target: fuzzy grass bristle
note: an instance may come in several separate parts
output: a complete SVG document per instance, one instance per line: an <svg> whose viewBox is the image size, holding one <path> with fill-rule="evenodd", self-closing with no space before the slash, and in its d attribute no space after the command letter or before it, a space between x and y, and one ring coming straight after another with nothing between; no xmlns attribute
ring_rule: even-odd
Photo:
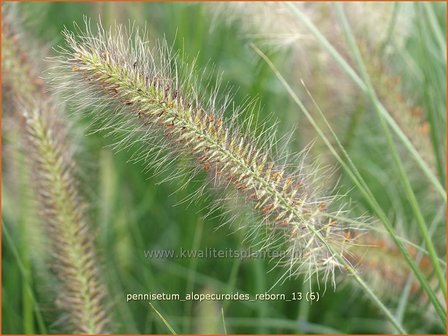
<svg viewBox="0 0 448 336"><path fill-rule="evenodd" d="M60 280L57 303L60 309L68 312L66 318L71 330L78 333L94 334L106 332L108 320L103 305L105 290L98 280L99 276L93 245L93 238L90 234L85 214L86 205L79 199L77 192L78 186L74 178L72 154L66 144L66 136L62 121L54 117L55 112L50 104L36 102L35 109L24 113L28 143L28 152L31 157L32 164L42 217L47 220L47 229L51 239L52 252L56 260L53 266Z"/></svg>
<svg viewBox="0 0 448 336"><path fill-rule="evenodd" d="M35 188L30 193L40 212L40 221L43 225L39 229L47 234L49 246L46 252L51 255L50 268L55 270L57 281L52 285L57 307L61 311L59 324L67 332L90 334L106 333L109 327L108 310L104 307L105 289L101 282L94 250L93 236L91 235L86 213L86 205L79 196L73 142L68 130L67 121L62 115L61 109L38 75L40 71L39 67L32 62L24 45L24 37L16 33L13 28L17 28L9 6L3 6L2 39L2 54L3 86L8 92L7 104L8 116L20 121L17 131L20 135L20 146L29 164L27 169Z"/></svg>
<svg viewBox="0 0 448 336"><path fill-rule="evenodd" d="M378 292L387 294L393 297L396 292L402 290L408 280L409 272L406 262L398 249L387 237L384 233L374 232L370 232L357 237L357 244L350 247L347 252L347 258L354 264L358 266L359 272L365 275L371 285L378 289ZM432 273L430 260L427 256L423 256L419 262L419 266L427 277ZM411 286L411 293L416 296L421 289L417 280L413 279ZM418 250L409 243L407 249L410 255L415 259L417 258Z"/></svg>
<svg viewBox="0 0 448 336"><path fill-rule="evenodd" d="M136 30L128 32L120 25L106 32L100 24L96 27L97 33L93 33L87 21L85 33L79 30L75 33L64 31L67 47L61 48L56 67L66 75L56 74L57 84L77 107L98 107L93 115L105 128L116 132L124 130L127 140L133 139L140 142L144 148L142 156L147 157L154 144L163 139L165 151L194 158L195 166L206 170L213 178L214 184L222 186L231 185L261 216L261 220L271 237L280 234L290 247L290 257L285 262L292 273L307 273L309 277L318 272L323 272L325 280L334 274L334 269L339 266L345 247L351 243L346 234L347 230L354 229L350 224L332 219L331 204L333 198L321 193L322 176L304 170L302 160L296 164L289 162L275 152L275 140L272 136L266 141L246 132L236 122L237 117L224 118L225 106L219 107L214 96L207 99L196 86L195 68L183 71L176 58L164 44L151 48L145 37ZM162 155L152 161L168 160ZM336 208L336 214L342 213L341 208Z"/></svg>
<svg viewBox="0 0 448 336"><path fill-rule="evenodd" d="M34 64L33 57L24 46L21 32L17 30L18 25L13 23L16 19L8 5L2 7L3 12L2 29L2 75L4 79L2 82L2 87L4 92L8 93L5 98L9 100L18 98L22 101L31 101L37 96L44 95L44 81L38 77L39 73L38 67Z"/></svg>
<svg viewBox="0 0 448 336"><path fill-rule="evenodd" d="M388 68L383 58L378 55L378 51L373 50L366 45L360 43L360 50L367 61L366 64L374 86L377 90L379 98L382 100L394 119L415 147L421 156L435 174L437 171L437 161L431 139L430 132L430 125L427 119L426 113L421 106L417 106L412 103L411 99L407 99L403 94L402 81L400 76L391 74L391 69Z"/></svg>

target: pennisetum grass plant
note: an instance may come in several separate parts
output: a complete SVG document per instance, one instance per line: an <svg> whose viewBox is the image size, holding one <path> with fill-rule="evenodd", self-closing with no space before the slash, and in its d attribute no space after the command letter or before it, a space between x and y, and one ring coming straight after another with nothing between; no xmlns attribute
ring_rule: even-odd
<svg viewBox="0 0 448 336"><path fill-rule="evenodd" d="M399 332L405 332L401 325L357 273L346 254L354 244L361 221L347 218L344 208L339 205L321 187L323 177L314 171L307 171L301 161L296 165L274 150L274 140L265 141L239 125L234 114L230 119L224 116L226 105L219 106L214 96L209 100L199 87L194 68L184 71L178 60L164 44L151 48L144 35L135 30L128 31L120 25L107 31L98 23L95 34L88 20L85 31L77 28L76 32L64 31L67 46L59 49L60 56L56 58L53 76L57 85L77 108L88 110L99 123L98 129L106 129L113 133L125 133L125 139L117 144L123 149L129 141L137 141L143 149L139 156L144 159L154 153L151 162L160 167L177 155L193 158L192 166L195 172L199 168L205 170L212 178L212 183L237 192L238 198L246 202L261 215L259 230L267 232L268 240L279 233L289 251L288 258L284 262L292 273L306 273L309 279L318 272L324 280L334 279L334 269L340 269L352 276L387 316Z"/></svg>
<svg viewBox="0 0 448 336"><path fill-rule="evenodd" d="M331 99L317 99L338 135L347 132L345 124L359 123L360 113L355 111L351 121L343 120L348 110L353 109L353 102L362 94L344 74L333 59L328 57L319 45L319 40L309 38L306 26L294 17L293 13L282 4L274 3L258 3L248 7L242 3L221 3L208 5L210 12L216 16L222 16L229 20L238 20L246 37L261 43L267 41L267 45L291 49L290 57L299 70L291 74L295 78L302 78L314 96L323 97L330 95ZM381 4L367 5L354 2L343 7L356 35L366 67L379 98L395 121L434 174L437 170L433 147L430 136L430 128L425 111L416 106L412 106L411 101L403 96L398 76L391 76L391 70L386 65L387 54L392 52L386 47L390 25L377 26L378 16L393 24L395 49L403 48L410 34L410 27L415 15L407 8L402 9L402 15L397 16L397 4ZM309 19L316 21L328 40L345 58L350 52L339 31L334 29L335 22L331 19L331 7L324 3L312 4L308 6L299 3L294 5ZM319 56L311 60L306 55L311 52L315 53ZM306 132L305 137L312 138ZM285 22L278 26L278 21ZM367 19L359 20L360 16ZM344 141L347 147L349 141Z"/></svg>
<svg viewBox="0 0 448 336"><path fill-rule="evenodd" d="M302 163L295 167L284 159L275 157L272 140L263 141L236 124L236 115L227 119L223 116L225 107L219 107L214 96L208 100L198 91L193 68L184 77L176 59L164 44L150 48L144 34L134 31L128 32L120 25L106 32L101 25L97 25L97 34L93 33L88 22L85 33L64 31L68 47L60 50L59 65L65 75L59 75L58 86L65 84L68 90L67 95L72 102L89 107L96 106L95 117L107 128L116 131L124 130L128 137L142 142L145 157L154 151L154 143L158 144L156 155L165 147L164 152L151 162L168 161L177 155L193 158L194 166L206 170L211 177L214 185L236 189L240 197L247 200L261 215L261 221L268 232L268 239L280 234L288 243L290 273L305 272L310 279L314 273L323 272L323 278L332 278L336 267L342 266L340 259L346 247L352 243L348 233L356 228L348 223L332 219L331 197L321 193L321 185L312 172L305 171ZM339 207L333 212L340 213L346 211Z"/></svg>
<svg viewBox="0 0 448 336"><path fill-rule="evenodd" d="M17 23L8 6L3 6L2 37L2 57L3 85L8 91L7 113L19 120L21 135L21 144L29 165L29 173L34 185L34 190L31 194L39 209L44 230L48 236L51 256L51 268L55 271L58 281L53 287L58 309L63 312L60 317L60 323L67 332L90 334L106 333L109 326L108 312L104 305L105 290L100 280L99 268L94 251L94 244L86 213L86 204L81 198L78 191L79 186L76 176L76 165L74 159L74 147L68 132L67 121L63 118L61 110L50 93L46 91L44 82L39 78L39 67L30 60L30 54L24 46L24 38L15 32Z"/></svg>
<svg viewBox="0 0 448 336"><path fill-rule="evenodd" d="M371 75L372 84L377 91L378 96L391 113L391 115L412 143L418 152L428 165L433 172L437 174L437 163L430 137L430 125L427 119L426 113L422 107L414 105L411 100L403 95L402 80L400 76L391 74L391 71L380 56L377 50L371 50L374 49L366 44L360 44L360 50L361 54L366 61L366 71Z"/></svg>
<svg viewBox="0 0 448 336"><path fill-rule="evenodd" d="M406 262L397 248L384 232L370 232L358 237L357 244L352 246L347 252L347 257L352 263L356 265L359 272L369 279L368 283L379 292L390 296L391 299L395 297L398 291L403 288L408 278L409 273ZM425 255L420 259L419 266L428 277L432 272L428 257ZM420 285L414 278L410 288L413 295L417 295L421 289ZM411 244L407 244L407 249L410 255L415 259L419 250Z"/></svg>
<svg viewBox="0 0 448 336"><path fill-rule="evenodd" d="M2 82L2 89L5 94L2 104L6 108L7 112L16 108L14 105L19 101L26 104L31 104L31 101L35 101L35 98L46 95L43 82L39 77L38 66L36 63L37 55L30 54L24 44L24 38L22 33L18 16L15 12L16 8L10 5L2 5L2 74L5 78Z"/></svg>
<svg viewBox="0 0 448 336"><path fill-rule="evenodd" d="M405 201L411 208L421 235L424 238L430 261L434 268L440 288L442 293L446 293L446 280L443 274L440 262L423 216L421 207L397 149L402 143L406 149L431 182L437 191L433 196L440 197L441 202L446 202L446 194L441 182L437 179L433 165L434 160L426 155L426 151L432 147L428 140L422 138L427 136L422 128L418 133L409 131L402 126L407 122L401 122L409 116L400 115L398 110L389 111L396 108L395 104L391 106L383 100L384 96L381 96L381 89L374 87L375 83L366 69L369 60L362 57L353 35L352 27L345 16L350 6L335 5L334 10L347 44L347 52L353 57L357 68L352 67L338 47L326 35L325 24L323 28L313 23L315 18L309 15L308 8L302 8L300 4L290 3L283 3L280 11L285 19L297 21L287 26L294 27L293 35L298 36L309 33L317 41L321 48L331 56L337 66L345 72L362 94L371 103L387 141L387 149L392 155L394 167L398 173L404 192ZM371 191L369 186L359 172L337 134L315 102L315 107L319 113L318 119L312 115L299 97L278 70L273 63L261 50L254 46L253 48L266 62L297 105L298 105L343 169L359 189L387 230L388 234L403 256L406 263L412 270L434 307L440 320L444 323L446 314L446 310L438 300L434 291L428 283L428 279L400 238L397 234L391 221L380 206ZM306 29L303 33L297 29L301 24ZM426 149L420 150L424 141ZM438 128L432 123L431 130ZM399 139L399 144L395 143L395 139ZM266 22L275 21L271 19ZM300 43L294 45L299 47Z"/></svg>
<svg viewBox="0 0 448 336"><path fill-rule="evenodd" d="M253 326L259 334L278 326L296 332L338 333L360 331L356 323L345 323L350 317L377 314L377 308L360 303L366 293L400 332L434 332L446 329L446 262L438 257L445 248L445 140L446 98L444 92L446 61L442 4L421 3L361 4L307 4L285 2L194 5L166 4L122 5L120 14L111 6L66 4L45 5L50 10L61 10L74 16L86 10L100 11L106 28L129 17L139 23L155 13L153 24L169 36L181 34L189 49L177 57L165 44L151 46L147 35L117 26L107 32L99 26L65 33L68 43L57 60L56 82L79 112L86 110L94 132L111 137L117 148L131 152L131 160L144 162L156 181L174 180L180 191L172 198L188 203L209 187L225 194L214 198L209 214L230 214L219 225L235 224L263 249L280 249L286 271L275 279L276 271L264 275L266 264L254 261L240 278L241 260L233 260L228 282L221 285L228 291L241 290L239 280L256 292L267 291L266 283L280 283L288 274L303 273L310 279L332 279L340 291L317 304L260 302L249 303L258 313L256 318L239 318L240 309L225 310L229 302L211 308L221 314L223 327ZM41 310L54 296L34 297L34 286L50 287L63 311L56 327L66 324L65 332L97 332L94 319L87 321L88 296L96 296L95 285L90 293L82 279L98 273L98 262L93 254L93 239L79 245L71 232L81 239L90 237L85 207L77 180L73 138L58 99L46 90L46 81L40 80L42 49L20 33L27 23L3 7L2 56L3 80L3 229L6 245L2 264L8 271L4 280L4 331L48 332ZM139 182L143 176L130 167L123 169L125 152L112 161L110 151L99 154L101 206L98 217L102 244L110 247L121 260L107 268L113 278L115 270L122 274L109 284L119 290L143 280L147 287L178 291L187 279L186 293L204 285L202 292L215 291L210 273L205 278L200 269L213 263L192 261L187 270L183 263L150 263L165 270L154 279L152 269L121 273L137 262L128 252L172 234L179 246L189 245L194 234L193 250L212 241L203 239L203 230L211 230L189 213L182 220L182 226L169 226L162 236L152 234L165 224L178 217L162 208L173 201L164 198L166 190ZM226 70L225 76L243 82L251 92L261 93L269 110L280 108L282 120L301 121L288 148L299 142L302 146L318 135L311 148L291 158L274 133L283 126L254 122L258 114L246 107L233 108L233 100L227 90L214 87L200 64L214 57ZM165 317L150 305L169 331L192 329L195 310L200 324L211 306L186 302L181 318ZM365 218L354 219L331 186L340 178L342 187L383 223L386 231ZM148 313L124 302L116 305L126 330L137 331ZM260 58L246 59L256 71L241 71L242 41L235 37L237 31L258 45L249 44ZM51 36L67 18L47 19L37 24ZM390 323L377 319L370 327L363 323L362 331L392 332ZM193 67L180 63L204 45ZM157 225L145 225L146 213L157 209ZM331 175L317 168L318 163L336 167ZM238 24L229 27L211 13ZM211 35L203 32L205 22L213 24ZM147 322L141 331L152 332L155 326ZM20 9L33 12L40 6L27 5ZM79 264L72 254L86 255ZM293 320L288 319L296 309L299 315ZM44 277L34 281L35 270ZM226 246L235 242L224 240L218 243ZM233 53L219 53L230 46ZM296 290L297 282L285 283ZM337 309L344 302L348 310ZM7 294L15 290L13 301ZM120 197L120 208L113 207ZM89 137L88 145L97 138ZM128 182L134 183L130 193Z"/></svg>

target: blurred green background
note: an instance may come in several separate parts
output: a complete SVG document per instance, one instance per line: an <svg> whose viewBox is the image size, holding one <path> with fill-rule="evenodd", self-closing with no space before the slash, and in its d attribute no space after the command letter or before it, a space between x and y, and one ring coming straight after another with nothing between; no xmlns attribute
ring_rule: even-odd
<svg viewBox="0 0 448 336"><path fill-rule="evenodd" d="M300 83L302 77L340 137L353 160L387 214L406 238L420 244L412 212L401 188L386 144L371 107L361 92L349 88L344 93L345 74L324 72L329 68L319 69L318 44L298 53L295 45L273 46L246 32L250 15L215 9L218 4L180 3L23 3L18 6L32 45L44 45L50 55L55 54L51 47L63 43L61 32L65 26L70 30L74 21L82 26L83 17L88 16L94 21L100 17L105 27L117 22L125 24L133 22L146 27L154 39L165 38L187 63L196 59L198 68L213 66L212 75L223 83L220 95L226 94L226 84L232 89L235 105L245 104L247 98L256 99L259 108L245 113L258 113L261 120L272 115L279 121L278 132L280 137L293 129L292 150L298 152L311 142L316 141L310 156L336 169L335 178L341 180L339 192L348 194L353 200L354 213L372 214L371 209L344 173L340 171L289 95L266 64L248 44L252 41L264 51L313 110L313 105ZM182 188L183 180L159 184L170 172L154 177L150 162L130 162L136 147L116 152L110 146L114 141L100 133L79 136L79 159L77 163L82 175L81 191L90 205L89 213L108 293L114 333L169 333L167 326L146 302L126 302L126 293L224 293L241 292L253 294L267 292L286 271L263 259L146 259L143 251L161 249L204 249L209 248L242 250L250 247L242 230L223 225L224 219L208 215L213 201L204 197L189 205L182 202L200 186L202 177ZM361 333L387 333L393 330L377 308L349 281L342 281L335 290L330 286L326 289L314 287L320 294L320 302L250 301L187 302L165 301L153 302L155 308L178 333ZM51 280L46 273L45 248L33 238L35 221L25 181L26 170L16 172L15 181L3 187L2 301L3 333L50 333L58 330L55 321L57 313L52 306ZM437 156L435 167L438 177L444 184L445 144L445 81L446 59L442 57L432 28L436 24L445 42L445 4L434 3L430 5L432 18L420 4L401 6L396 15L413 12L404 42L382 58L389 71L404 84L400 95L422 108L430 125L431 149ZM428 225L434 222L434 239L440 255L445 255L445 226L444 205L403 149L401 154ZM426 317L427 305L411 299L403 321L410 332L437 333L443 329ZM289 293L310 290L302 277L298 276L281 282L272 289L273 293ZM330 37L353 65L350 55L344 52L344 36L335 28L336 32ZM91 121L86 118L79 119L70 110L67 116L76 122L75 129L85 131ZM321 21L335 24L331 4L323 4ZM395 311L401 292L394 297L387 293L381 297ZM392 27L380 41L393 45L397 32ZM336 94L349 101L340 105ZM313 38L304 31L304 42ZM388 26L390 22L371 23ZM236 221L250 220L243 217Z"/></svg>

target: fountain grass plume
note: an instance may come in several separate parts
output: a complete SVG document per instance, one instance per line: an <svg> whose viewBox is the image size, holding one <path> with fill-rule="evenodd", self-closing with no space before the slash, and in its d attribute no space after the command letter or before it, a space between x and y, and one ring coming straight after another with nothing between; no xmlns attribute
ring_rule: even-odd
<svg viewBox="0 0 448 336"><path fill-rule="evenodd" d="M145 34L134 27L128 30L121 26L114 26L108 32L98 23L95 34L87 19L85 29L76 28L74 32L65 29L66 46L59 48L53 75L57 84L67 99L79 109L86 107L94 119L100 122L99 128L125 133L125 138L118 143L119 148L127 147L126 140L138 142L143 149L139 156L160 168L177 156L193 158L191 168L206 170L211 177L211 184L225 190L235 190L239 199L247 203L261 215L256 228L267 233L266 242L279 237L287 244L288 256L283 262L292 274L305 273L310 278L317 273L322 273L323 279L334 279L334 270L341 265L345 248L352 243L351 231L356 229L351 221L335 220L336 214L341 218L345 210L333 202L335 198L324 193L325 177L321 171L307 171L302 158L297 163L291 162L289 156L279 152L274 136L263 137L259 134L273 133L269 127L257 134L249 131L253 125L250 120L246 123L249 127L241 127L238 123L238 111L228 118L223 115L228 103L219 104L215 93L209 99L204 92L203 78L196 76L198 70L191 66L186 70L164 42L152 46L146 40Z"/></svg>
<svg viewBox="0 0 448 336"><path fill-rule="evenodd" d="M58 280L55 287L56 304L62 313L60 317L60 324L69 332L88 334L106 333L109 327L108 310L104 307L105 289L100 281L100 275L95 253L93 240L86 214L86 204L82 201L78 191L79 185L76 176L76 164L74 158L75 147L68 131L67 120L63 117L60 106L46 89L44 81L39 78L39 65L34 62L30 52L24 47L26 39L17 32L17 21L9 6L4 5L2 27L2 61L3 79L2 86L6 89L8 94L6 106L10 117L19 120L20 143L30 167L29 171L34 187L31 197L37 204L44 229L48 236L49 249L51 256L50 267L54 269Z"/></svg>
<svg viewBox="0 0 448 336"><path fill-rule="evenodd" d="M347 257L352 263L357 265L357 269L368 280L372 287L376 288L378 293L383 293L385 297L390 298L396 297L396 293L402 291L405 286L409 276L409 271L405 260L399 250L385 233L381 232L370 231L360 235L357 239L357 245L353 244L347 251ZM428 277L432 273L430 259L424 254L419 262L419 266ZM414 279L412 279L411 286L411 293L416 297L420 298L425 294L420 292L421 290L420 284ZM419 251L418 247L407 240L406 247L410 255L416 259Z"/></svg>
<svg viewBox="0 0 448 336"><path fill-rule="evenodd" d="M85 213L86 205L78 195L78 184L75 180L73 154L70 144L66 142L67 137L63 121L54 117L56 113L52 104L45 102L38 102L28 109L24 106L25 129L27 133L27 151L31 163L33 178L37 192L37 196L42 216L46 221L46 228L50 238L54 260L52 267L60 280L57 287L57 307L66 312L62 317L64 323L72 332L91 334L106 332L108 321L106 310L103 306L105 291L99 280L100 276L94 250L93 236L91 235Z"/></svg>
<svg viewBox="0 0 448 336"><path fill-rule="evenodd" d="M16 8L10 4L2 5L2 77L3 75L2 87L6 104L12 104L14 99L19 99L25 102L32 102L36 96L45 95L44 82L39 77L39 67L35 61L38 57L27 49L24 45L24 41L26 41L20 28L20 20L15 12Z"/></svg>
<svg viewBox="0 0 448 336"><path fill-rule="evenodd" d="M387 65L383 58L374 50L366 44L359 43L362 54L365 55L367 70L371 77L372 83L377 90L379 97L389 109L391 115L406 135L419 153L434 173L437 173L437 162L430 135L430 125L427 119L427 112L420 106L413 104L412 99L403 95L402 78L398 75L393 75L391 70Z"/></svg>

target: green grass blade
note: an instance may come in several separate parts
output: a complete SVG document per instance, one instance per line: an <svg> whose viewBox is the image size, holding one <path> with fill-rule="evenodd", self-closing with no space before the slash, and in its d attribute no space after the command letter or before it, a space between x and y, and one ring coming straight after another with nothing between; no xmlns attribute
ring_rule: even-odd
<svg viewBox="0 0 448 336"><path fill-rule="evenodd" d="M346 269L355 279L362 288L375 304L379 307L394 326L399 332L403 334L407 334L403 327L401 323L382 302L373 292L367 284L350 265L345 265Z"/></svg>
<svg viewBox="0 0 448 336"><path fill-rule="evenodd" d="M387 32L383 42L382 41L381 46L380 48L382 54L391 41L392 39L393 33L397 23L397 18L401 7L399 2L395 2L393 10L392 17L388 25Z"/></svg>
<svg viewBox="0 0 448 336"><path fill-rule="evenodd" d="M172 327L159 311L154 307L152 303L149 303L149 304L151 307L159 317L161 320L165 325L167 327L171 334L176 335L177 335L173 328Z"/></svg>
<svg viewBox="0 0 448 336"><path fill-rule="evenodd" d="M226 335L228 334L224 315L224 310L225 309L221 308L221 315L223 327L224 333Z"/></svg>
<svg viewBox="0 0 448 336"><path fill-rule="evenodd" d="M441 51L441 58L446 61L446 40L437 21L437 19L434 12L432 4L423 2L421 5L422 5L426 13L429 24L433 32L435 38L438 44Z"/></svg>
<svg viewBox="0 0 448 336"><path fill-rule="evenodd" d="M433 292L426 279L417 266L407 250L396 234L392 225L376 200L373 196L363 180L360 176L344 149L320 110L319 111L327 124L343 154L346 158L351 167L342 159L334 147L317 124L309 112L287 82L274 65L261 50L254 46L253 49L264 59L295 102L300 108L326 144L332 153L365 197L384 225L394 242L398 247L429 297L442 321L445 321L445 313L444 309Z"/></svg>
<svg viewBox="0 0 448 336"><path fill-rule="evenodd" d="M404 315L408 304L409 296L411 292L413 277L410 273L401 294L395 316L400 322L403 321ZM434 219L430 227L430 234L432 238L438 223L444 216L444 207L442 207ZM420 249L416 257L416 261L419 263L424 254L423 251L426 243L422 242Z"/></svg>
<svg viewBox="0 0 448 336"><path fill-rule="evenodd" d="M334 4L344 32L347 38L350 48L354 55L354 56L368 89L368 93L372 101L375 102L375 106L378 113L378 117L387 139L395 163L399 172L406 193L409 200L418 225L418 227L428 249L433 266L438 278L440 287L446 297L446 287L444 275L439 263L437 254L433 243L430 236L416 197L399 155L388 127L385 122L382 113L380 113L381 106L375 91L371 83L370 78L359 50L357 46L352 32L347 20L341 4Z"/></svg>
<svg viewBox="0 0 448 336"><path fill-rule="evenodd" d="M312 22L292 3L286 3L291 12L301 20L313 34L319 42L325 48L341 67L360 88L366 95L369 92L368 87L360 77L333 46L329 42ZM440 182L434 174L410 141L384 107L379 101L372 101L376 105L389 125L403 143L422 170L436 188L441 197L446 201L446 194L444 189Z"/></svg>
<svg viewBox="0 0 448 336"><path fill-rule="evenodd" d="M9 232L5 223L2 223L2 231L6 241L10 246L11 251L15 258L16 258L18 267L20 271L24 277L25 281L24 287L26 290L26 292L35 307L39 307L30 284L27 282L27 276L26 278L27 271L24 263L19 253L14 245L14 242ZM34 309L35 314L38 325L41 333L46 334L47 332L43 317L39 308Z"/></svg>
<svg viewBox="0 0 448 336"><path fill-rule="evenodd" d="M338 258L338 260L341 264L345 266L347 271L353 275L355 279L365 291L366 293L379 308L384 312L386 316L396 328L400 333L406 333L403 328L401 324L397 321L393 315L388 309L368 286L356 273L356 272L349 264L346 260L342 258ZM340 157L318 126L315 121L308 112L302 103L299 99L294 93L291 87L287 83L286 81L273 64L261 50L256 47L257 46L252 45L252 47L264 60L268 64L287 90L295 99L294 99L299 105L305 113L310 121L316 129L321 137L325 141L332 151L335 156ZM346 166L344 162L341 159L340 161L342 165ZM347 168L348 172L352 174L351 170ZM354 177L357 182L358 181L356 177ZM329 249L331 248L327 246Z"/></svg>

